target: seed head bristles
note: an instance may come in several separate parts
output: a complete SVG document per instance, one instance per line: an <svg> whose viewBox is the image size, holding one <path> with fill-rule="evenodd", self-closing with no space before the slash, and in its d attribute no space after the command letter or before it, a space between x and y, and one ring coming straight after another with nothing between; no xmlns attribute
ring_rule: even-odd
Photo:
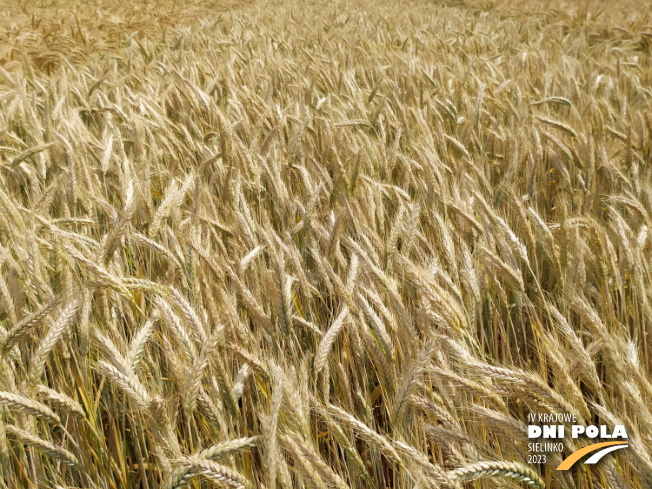
<svg viewBox="0 0 652 489"><path fill-rule="evenodd" d="M35 361L32 377L34 383L41 377L50 353L64 332L64 331L76 313L80 305L78 300L73 299L61 312L50 328L47 334L41 343L34 357Z"/></svg>
<svg viewBox="0 0 652 489"><path fill-rule="evenodd" d="M257 437L248 437L225 441L204 450L199 453L197 457L205 459L217 460L257 446L260 441L260 437L256 436Z"/></svg>
<svg viewBox="0 0 652 489"><path fill-rule="evenodd" d="M306 319L302 318L295 314L292 316L293 322L294 322L308 330L318 337L324 337L324 332L319 329L316 325L311 322L307 321Z"/></svg>
<svg viewBox="0 0 652 489"><path fill-rule="evenodd" d="M458 424L452 414L450 414L446 408L436 402L420 397L413 395L408 396L408 400L413 406L433 415L445 425L450 426L455 426Z"/></svg>
<svg viewBox="0 0 652 489"><path fill-rule="evenodd" d="M161 311L161 319L165 321L176 339L181 343L188 361L193 362L197 355L197 349L185 327L183 326L179 317L174 312L167 302L158 296L155 300L156 307Z"/></svg>
<svg viewBox="0 0 652 489"><path fill-rule="evenodd" d="M292 330L292 313L291 294L292 278L285 273L285 258L281 251L274 260L275 266L273 274L278 296L276 300L280 315L280 320L283 331L288 336Z"/></svg>
<svg viewBox="0 0 652 489"><path fill-rule="evenodd" d="M6 435L6 425L4 421L0 418L0 463L2 463L4 467L8 467L9 459L9 447Z"/></svg>
<svg viewBox="0 0 652 489"><path fill-rule="evenodd" d="M39 325L62 301L62 296L57 296L42 306L36 311L20 321L14 327L9 330L5 336L2 350L6 352L12 349L15 344L16 344L35 327Z"/></svg>
<svg viewBox="0 0 652 489"><path fill-rule="evenodd" d="M219 327L212 333L211 337L206 344L204 344L202 351L196 363L191 372L190 377L188 380L188 392L186 402L186 408L189 413L193 412L195 408L197 396L199 392L205 370L211 357L215 351L221 338L223 327Z"/></svg>
<svg viewBox="0 0 652 489"><path fill-rule="evenodd" d="M152 399L146 389L142 386L133 373L127 374L110 364L102 360L96 363L96 369L100 375L104 375L115 384L118 388L122 390L143 409L150 405Z"/></svg>
<svg viewBox="0 0 652 489"><path fill-rule="evenodd" d="M0 297L4 303L6 314L11 324L15 326L18 322L16 314L14 301L10 291L4 278L0 274Z"/></svg>
<svg viewBox="0 0 652 489"><path fill-rule="evenodd" d="M133 371L137 371L138 365L145 350L146 345L152 335L155 325L159 318L159 310L156 309L134 337L131 342L127 356L128 360Z"/></svg>
<svg viewBox="0 0 652 489"><path fill-rule="evenodd" d="M228 428L223 407L223 405L219 399L214 403L213 398L209 395L203 386L201 386L197 398L198 405L204 414L213 425L224 431L228 431Z"/></svg>
<svg viewBox="0 0 652 489"><path fill-rule="evenodd" d="M311 462L301 451L294 441L287 437L283 436L282 439L285 450L290 456L296 465L302 476L304 478L308 481L310 486L319 489L328 489L328 486Z"/></svg>
<svg viewBox="0 0 652 489"><path fill-rule="evenodd" d="M166 485L166 489L180 489L186 486L192 478L201 475L207 478L231 487L238 489L243 489L251 487L246 478L232 469L209 460L191 456L171 460L171 464L182 470L177 474L173 481Z"/></svg>
<svg viewBox="0 0 652 489"><path fill-rule="evenodd" d="M451 384L455 391L467 392L475 397L489 399L498 406L507 409L504 402L499 395L508 395L510 391L500 386L494 386L490 389L479 383L457 374L449 370L433 366L429 368L430 372Z"/></svg>
<svg viewBox="0 0 652 489"><path fill-rule="evenodd" d="M347 457L356 473L360 475L371 487L376 486L371 476L368 472L364 462L353 441L349 439L345 432L336 421L326 416L325 422L332 431L332 435L339 445L346 453Z"/></svg>
<svg viewBox="0 0 652 489"><path fill-rule="evenodd" d="M330 263L326 259L321 259L321 268L328 277L330 283L340 299L353 310L356 309L350 289L336 273Z"/></svg>
<svg viewBox="0 0 652 489"><path fill-rule="evenodd" d="M249 352L237 346L232 344L228 344L229 349L236 355L253 368L256 372L256 374L261 376L264 378L269 379L270 375L268 371L268 367L261 362L256 356Z"/></svg>
<svg viewBox="0 0 652 489"><path fill-rule="evenodd" d="M562 122L550 119L542 116L536 115L535 117L538 121L542 122L551 126L562 130L574 138L578 138L577 134L569 125Z"/></svg>
<svg viewBox="0 0 652 489"><path fill-rule="evenodd" d="M473 438L468 435L457 427L451 429L427 424L424 425L425 431L428 435L435 439L440 440L444 443L451 445L452 443L467 444L472 447L474 443ZM477 453L476 449L472 450Z"/></svg>
<svg viewBox="0 0 652 489"><path fill-rule="evenodd" d="M142 234L136 232L131 234L130 239L151 249L156 251L163 256L164 256L178 269L182 269L181 265L177 259L172 252L171 252L161 244L153 240Z"/></svg>
<svg viewBox="0 0 652 489"><path fill-rule="evenodd" d="M502 260L494 253L485 247L480 247L480 257L488 268L494 270L501 276L509 282L509 283L520 291L524 291L524 283L521 274Z"/></svg>
<svg viewBox="0 0 652 489"><path fill-rule="evenodd" d="M43 420L51 424L60 425L60 418L47 406L39 402L31 400L23 396L4 391L0 391L0 404L6 407L10 410L20 412Z"/></svg>
<svg viewBox="0 0 652 489"><path fill-rule="evenodd" d="M298 458L304 461L306 465L310 465L319 475L320 479L324 481L328 487L333 487L339 489L349 489L349 487L343 479L328 466L314 448L307 443L302 438L297 435L282 435L281 438L285 444L290 446L292 450Z"/></svg>
<svg viewBox="0 0 652 489"><path fill-rule="evenodd" d="M63 246L63 249L73 258L77 261L85 265L86 269L93 274L95 279L89 282L90 285L100 288L110 288L121 293L122 297L131 298L129 291L122 283L121 279L112 274L101 264L99 264L88 258L78 251L70 247Z"/></svg>
<svg viewBox="0 0 652 489"><path fill-rule="evenodd" d="M330 415L348 427L357 432L364 441L378 447L381 452L392 461L398 464L402 463L401 457L386 438L369 427L345 411L333 405L329 405L323 408L326 415Z"/></svg>
<svg viewBox="0 0 652 489"><path fill-rule="evenodd" d="M36 389L38 396L49 403L59 411L68 412L80 418L85 418L85 413L81 405L76 401L65 394L53 390L43 385L39 385Z"/></svg>
<svg viewBox="0 0 652 489"><path fill-rule="evenodd" d="M414 448L403 442L396 440L391 443L397 448L397 451L404 455L408 459L415 463L425 473L426 477L430 478L437 486L449 489L458 488L454 477L450 477L441 467L430 462L427 456Z"/></svg>
<svg viewBox="0 0 652 489"><path fill-rule="evenodd" d="M489 377L509 387L513 387L525 393L531 392L563 412L578 414L579 419L582 419L581 415L577 413L577 410L558 394L550 389L545 382L534 375L523 371L512 370L501 367L497 367L484 364L475 363L466 361L468 365Z"/></svg>
<svg viewBox="0 0 652 489"><path fill-rule="evenodd" d="M199 345L203 345L206 343L207 339L206 331L204 326L186 298L174 287L170 287L170 296L171 298L181 310L187 322L191 327L191 331L195 341Z"/></svg>
<svg viewBox="0 0 652 489"><path fill-rule="evenodd" d="M348 306L345 305L323 338L317 350L315 357L315 371L317 375L326 365L328 355L339 331L342 329L345 324L349 311Z"/></svg>
<svg viewBox="0 0 652 489"><path fill-rule="evenodd" d="M244 391L246 383L251 371L251 369L246 362L239 371L234 381L233 388L233 395L236 402L240 400Z"/></svg>
<svg viewBox="0 0 652 489"><path fill-rule="evenodd" d="M69 451L61 447L55 445L15 426L7 425L5 427L6 432L14 436L25 444L32 446L49 456L59 460L72 467L76 467L79 463L78 459Z"/></svg>
<svg viewBox="0 0 652 489"><path fill-rule="evenodd" d="M258 245L253 249L244 257L240 261L240 269L244 271L247 267L251 261L252 261L264 251L265 247L264 245Z"/></svg>
<svg viewBox="0 0 652 489"><path fill-rule="evenodd" d="M128 361L116 345L104 332L99 329L94 329L93 334L99 348L112 364L119 366L124 371L128 371L130 368Z"/></svg>
<svg viewBox="0 0 652 489"><path fill-rule="evenodd" d="M256 321L264 328L269 331L271 331L271 321L268 315L258 304L254 296L251 292L242 282L235 272L228 266L226 268L227 275L235 286L249 314Z"/></svg>
<svg viewBox="0 0 652 489"><path fill-rule="evenodd" d="M112 231L104 237L100 247L98 259L100 263L106 263L110 258L116 244L124 235L126 231L128 223L132 218L137 209L139 203L139 199L132 195L131 198L127 203L122 217L116 224Z"/></svg>
<svg viewBox="0 0 652 489"><path fill-rule="evenodd" d="M127 277L122 279L122 285L130 290L143 291L149 291L157 294L163 297L169 296L169 291L167 287L158 283L144 279L140 279L132 277Z"/></svg>
<svg viewBox="0 0 652 489"><path fill-rule="evenodd" d="M278 468L281 460L281 456L278 444L278 436L277 432L279 411L283 397L283 393L282 384L283 380L281 371L278 367L274 366L272 370L274 383L272 389L272 395L268 414L262 414L262 422L261 426L262 438L264 445L264 451L263 456L266 458L265 471L266 482L268 487L275 487L278 474Z"/></svg>
<svg viewBox="0 0 652 489"><path fill-rule="evenodd" d="M148 233L150 237L154 238L158 233L164 218L169 214L169 210L172 206L177 197L180 192L176 181L172 180L165 192L165 197L158 209L150 225Z"/></svg>
<svg viewBox="0 0 652 489"><path fill-rule="evenodd" d="M470 481L479 479L485 477L507 477L524 483L538 489L545 489L545 484L541 478L531 469L527 466L515 462L489 461L473 463L449 472L447 474L450 478L462 481Z"/></svg>
<svg viewBox="0 0 652 489"><path fill-rule="evenodd" d="M212 379L221 395L222 402L231 415L235 417L239 416L239 405L235 397L234 393L232 376L227 371L219 356L214 358L215 375Z"/></svg>
<svg viewBox="0 0 652 489"><path fill-rule="evenodd" d="M576 356L573 360L573 364L577 365L585 381L589 382L592 388L599 392L600 381L595 367L591 359L582 342L568 322L558 309L549 304L548 308L561 332L569 342Z"/></svg>
<svg viewBox="0 0 652 489"><path fill-rule="evenodd" d="M389 355L393 355L393 344L391 338L388 333L383 322L371 307L364 296L358 291L355 298L359 308L369 320L374 331L381 341L384 349Z"/></svg>
<svg viewBox="0 0 652 489"><path fill-rule="evenodd" d="M571 101L566 98L558 96L551 96L553 97L549 97L533 102L530 103L531 106L535 106L537 105L549 103L553 103L553 102L557 103L570 107L573 105Z"/></svg>
<svg viewBox="0 0 652 489"><path fill-rule="evenodd" d="M607 459L603 462L605 466L605 471L606 477L612 489L627 489L624 481L616 466L612 460Z"/></svg>
<svg viewBox="0 0 652 489"><path fill-rule="evenodd" d="M477 405L472 407L472 411L481 417L483 421L490 429L499 431L504 433L507 435L516 439L524 439L527 432L527 425L518 419L503 413Z"/></svg>
<svg viewBox="0 0 652 489"><path fill-rule="evenodd" d="M406 367L397 391L395 396L394 405L394 415L397 420L403 417L408 404L409 399L414 393L422 376L425 371L430 360L436 349L436 343L429 340L418 354Z"/></svg>

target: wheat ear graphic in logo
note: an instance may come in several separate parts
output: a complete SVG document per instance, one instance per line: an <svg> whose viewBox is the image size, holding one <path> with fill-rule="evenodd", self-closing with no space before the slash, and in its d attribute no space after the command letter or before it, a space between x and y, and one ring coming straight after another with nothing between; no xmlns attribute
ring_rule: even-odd
<svg viewBox="0 0 652 489"><path fill-rule="evenodd" d="M611 452L628 446L627 442L617 442L604 442L590 445L575 452L568 457L558 466L556 470L569 470L579 459L588 454L597 451L597 453L593 454L584 464L595 464L606 455Z"/></svg>

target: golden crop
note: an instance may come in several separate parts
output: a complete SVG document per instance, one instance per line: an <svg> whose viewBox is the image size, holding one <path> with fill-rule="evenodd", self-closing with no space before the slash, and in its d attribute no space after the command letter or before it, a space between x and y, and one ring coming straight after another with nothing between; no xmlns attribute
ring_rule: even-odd
<svg viewBox="0 0 652 489"><path fill-rule="evenodd" d="M0 488L90 489L211 487L347 489L501 487L640 489L652 487L652 83L650 1L517 1L347 0L158 1L0 0ZM573 416L578 425L626 426L630 444L596 464L555 471L564 457L595 440L565 438L563 453L547 453L547 464L529 463L526 420L529 413Z"/></svg>

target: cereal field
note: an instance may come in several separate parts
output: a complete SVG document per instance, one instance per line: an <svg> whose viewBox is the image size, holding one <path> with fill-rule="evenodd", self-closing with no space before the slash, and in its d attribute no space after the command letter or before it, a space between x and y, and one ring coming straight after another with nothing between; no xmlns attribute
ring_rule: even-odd
<svg viewBox="0 0 652 489"><path fill-rule="evenodd" d="M111 489L250 488L381 489L460 488L647 489L652 485L652 4L646 0L603 1L265 0L96 0L0 0L0 488ZM570 437L570 425L626 429L628 446L591 465L579 462L566 472L555 468L571 454L604 438ZM528 439L531 415L572 419L564 439ZM533 453L531 442L555 445Z"/></svg>

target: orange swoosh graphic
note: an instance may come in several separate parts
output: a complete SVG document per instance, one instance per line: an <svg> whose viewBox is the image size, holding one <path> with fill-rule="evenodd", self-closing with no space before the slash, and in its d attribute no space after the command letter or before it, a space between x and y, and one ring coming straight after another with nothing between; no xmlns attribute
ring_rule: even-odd
<svg viewBox="0 0 652 489"><path fill-rule="evenodd" d="M575 452L569 456L558 466L556 470L567 470L571 468L578 460L589 453L590 453L605 447L617 445L628 445L628 442L618 441L613 442L606 442L594 444L590 445L579 450Z"/></svg>

